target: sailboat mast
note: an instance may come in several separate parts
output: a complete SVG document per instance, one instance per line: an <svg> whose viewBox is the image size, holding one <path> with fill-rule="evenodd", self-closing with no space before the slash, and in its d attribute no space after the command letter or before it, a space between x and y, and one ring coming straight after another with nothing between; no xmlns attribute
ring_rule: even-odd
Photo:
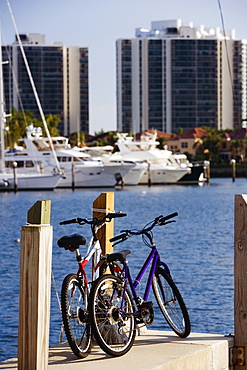
<svg viewBox="0 0 247 370"><path fill-rule="evenodd" d="M62 174L59 164L51 138L46 121L40 101L34 82L32 76L28 63L22 43L19 34L15 20L12 11L10 4L8 0L6 0L9 10L11 17L15 30L18 41L22 55L27 71L30 81L38 107L43 124L52 150L58 171Z"/></svg>
<svg viewBox="0 0 247 370"><path fill-rule="evenodd" d="M5 120L4 101L3 81L3 71L2 52L1 32L1 29L0 31L0 172L4 173L5 168L4 157L4 147L5 149L4 140L4 130Z"/></svg>

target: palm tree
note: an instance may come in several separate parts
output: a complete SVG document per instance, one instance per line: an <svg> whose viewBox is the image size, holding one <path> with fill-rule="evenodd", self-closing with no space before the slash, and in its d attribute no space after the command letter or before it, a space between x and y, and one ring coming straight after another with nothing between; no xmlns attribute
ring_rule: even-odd
<svg viewBox="0 0 247 370"><path fill-rule="evenodd" d="M209 131L207 136L202 136L200 140L197 141L194 145L194 147L199 147L199 151L205 155L205 159L207 159L211 161L218 162L219 160L219 150L221 146L222 140L222 133L216 129L213 129Z"/></svg>
<svg viewBox="0 0 247 370"><path fill-rule="evenodd" d="M26 132L26 127L31 124L33 124L36 120L33 113L32 113L28 111L24 114L18 110L14 108L12 108L12 110L11 114L9 118L7 118L7 129L5 132L5 147L9 147L13 148L18 139L22 138L25 136Z"/></svg>
<svg viewBox="0 0 247 370"><path fill-rule="evenodd" d="M76 132L71 134L70 133L69 140L70 144L73 148L75 146L82 147L83 147L85 142L85 135L81 132Z"/></svg>
<svg viewBox="0 0 247 370"><path fill-rule="evenodd" d="M46 120L49 132L50 132L51 137L54 137L59 135L58 124L60 121L60 117L57 115L50 114L46 116Z"/></svg>
<svg viewBox="0 0 247 370"><path fill-rule="evenodd" d="M5 133L5 147L13 148L16 143L18 139L24 138L26 135L26 127L32 124L35 127L43 127L42 119L36 118L32 112L28 111L22 112L14 108L12 108L11 116L7 120L7 126L8 128ZM50 114L46 116L47 125L51 136L56 136L60 134L57 127L60 120L60 116Z"/></svg>

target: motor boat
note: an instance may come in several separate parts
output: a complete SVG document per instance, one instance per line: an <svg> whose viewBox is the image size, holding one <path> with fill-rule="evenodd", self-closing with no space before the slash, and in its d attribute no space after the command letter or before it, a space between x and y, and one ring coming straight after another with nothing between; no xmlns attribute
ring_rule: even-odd
<svg viewBox="0 0 247 370"><path fill-rule="evenodd" d="M67 137L51 137L55 153L60 169L64 176L58 184L58 188L77 187L113 187L122 181L124 177L136 164L128 162L103 163L100 159L93 158L88 154L82 151L71 148ZM48 137L43 137L41 128L30 125L26 130L26 138L20 139L23 144L12 150L5 151L5 163L6 167L13 167L13 162L17 162L17 172L21 167L23 171L30 172L38 169L45 174L57 173L57 168L52 149Z"/></svg>
<svg viewBox="0 0 247 370"><path fill-rule="evenodd" d="M119 149L119 153L125 160L129 158L134 158L137 160L142 161L147 163L147 167L140 179L139 184L165 184L176 183L185 175L191 172L190 167L184 167L179 165L172 160L172 152L168 150L162 150L157 148L159 142L154 139L153 135L146 134L142 136L140 141L135 141L126 133L117 133L118 139L116 143Z"/></svg>
<svg viewBox="0 0 247 370"><path fill-rule="evenodd" d="M119 152L113 153L115 147L108 145L106 146L94 146L90 147L86 146L81 148L73 148L76 150L80 150L80 151L91 155L92 158L97 158L103 162L105 166L109 167L117 165L131 165L132 167L123 177L123 185L137 185L140 181L143 174L147 169L147 163L130 157L126 159L122 156L121 156Z"/></svg>

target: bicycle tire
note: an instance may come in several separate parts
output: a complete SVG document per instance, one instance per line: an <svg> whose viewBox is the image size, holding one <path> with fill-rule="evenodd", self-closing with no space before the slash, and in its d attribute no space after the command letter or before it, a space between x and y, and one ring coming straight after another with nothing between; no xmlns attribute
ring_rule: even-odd
<svg viewBox="0 0 247 370"><path fill-rule="evenodd" d="M166 320L169 325L177 335L185 339L190 333L191 328L189 315L186 306L179 290L169 274L165 270L160 267L159 266L153 278L152 286L155 297L161 311Z"/></svg>
<svg viewBox="0 0 247 370"><path fill-rule="evenodd" d="M133 303L131 296L128 290L125 291L123 306L123 309L120 308L124 292L122 280L116 276L111 274L101 275L94 283L90 293L90 303L89 308L90 316L90 320L92 328L92 332L98 344L102 350L111 356L120 356L126 354L131 348L134 342L136 333Z"/></svg>
<svg viewBox="0 0 247 370"><path fill-rule="evenodd" d="M75 355L79 358L85 358L90 353L92 344L91 337L91 330L88 319L88 313L85 301L84 290L81 284L81 282L75 274L70 274L65 277L62 285L61 294L61 307L63 323L66 336L71 349ZM85 298L88 300L88 297Z"/></svg>

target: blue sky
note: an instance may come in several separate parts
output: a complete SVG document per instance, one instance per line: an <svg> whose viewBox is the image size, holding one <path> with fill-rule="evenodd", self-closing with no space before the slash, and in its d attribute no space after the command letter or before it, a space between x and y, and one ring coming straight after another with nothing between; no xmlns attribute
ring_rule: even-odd
<svg viewBox="0 0 247 370"><path fill-rule="evenodd" d="M150 28L152 21L178 19L184 22L193 22L195 26L203 24L206 28L222 27L218 0L78 0L9 0L15 19L19 33L40 33L46 35L46 44L50 44L55 41L61 41L63 45L89 47L89 56L90 134L102 129L106 130L116 130L116 92L115 41L119 38L126 38L135 37L135 28L141 27ZM236 29L236 39L247 39L247 29L246 25L247 11L247 0L220 0L226 29ZM14 29L5 0L0 0L0 19L3 35L3 43L11 44L14 40Z"/></svg>

